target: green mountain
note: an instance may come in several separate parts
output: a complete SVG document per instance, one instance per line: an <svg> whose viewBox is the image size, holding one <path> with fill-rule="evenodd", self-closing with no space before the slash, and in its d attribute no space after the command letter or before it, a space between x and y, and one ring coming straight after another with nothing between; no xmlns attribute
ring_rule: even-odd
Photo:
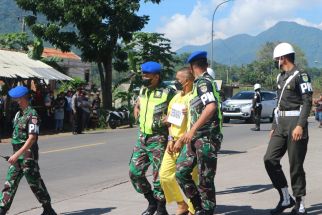
<svg viewBox="0 0 322 215"><path fill-rule="evenodd" d="M246 34L242 34L233 36L224 40L214 40L214 58L216 62L228 65L241 65L250 63L255 60L257 51L267 42L273 42L277 41L286 42L296 45L301 48L303 52L304 52L310 67L322 67L322 30L316 28L304 26L293 22L287 22L283 21L278 23L269 29L255 36L251 36ZM207 50L211 58L211 43L200 46L186 46L176 51L178 54L200 50Z"/></svg>
<svg viewBox="0 0 322 215"><path fill-rule="evenodd" d="M287 41L300 47L304 51L310 67L322 67L322 31L316 28L304 26L293 22L279 22L274 26L267 30L255 36L251 36L246 34L242 34L233 36L224 40L214 40L214 58L217 62L228 65L239 65L251 63L256 57L257 52L266 42L283 41ZM22 26L21 17L27 13L19 8L18 7L14 0L0 0L0 34L12 32L21 32ZM196 50L207 50L210 58L210 43L200 46L186 46L176 51L178 54L195 51Z"/></svg>
<svg viewBox="0 0 322 215"><path fill-rule="evenodd" d="M22 28L22 26L21 17L26 14L26 13L17 6L14 0L0 0L0 32L1 34L5 33L16 32L21 32Z"/></svg>

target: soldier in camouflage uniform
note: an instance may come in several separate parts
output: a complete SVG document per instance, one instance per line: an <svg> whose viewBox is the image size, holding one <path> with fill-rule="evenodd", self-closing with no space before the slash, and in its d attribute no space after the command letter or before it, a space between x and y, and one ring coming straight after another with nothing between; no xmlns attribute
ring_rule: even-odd
<svg viewBox="0 0 322 215"><path fill-rule="evenodd" d="M21 109L16 115L14 119L12 143L13 147L13 154L8 161L11 164L8 170L5 184L0 196L0 215L4 215L9 210L21 179L24 175L26 177L27 181L38 200L42 205L44 209L43 215L57 215L51 206L51 200L47 190L39 172L38 159L38 146L37 142L39 130L39 120L37 112L33 108L29 106L29 99L28 94L29 90L25 87L21 86L17 86L9 91L9 95L18 102Z"/></svg>
<svg viewBox="0 0 322 215"><path fill-rule="evenodd" d="M140 91L140 95L134 110L135 119L139 117L140 126L139 137L132 154L130 162L130 178L133 185L137 192L143 194L149 203L148 208L141 215L153 215L157 210L157 215L167 215L165 197L160 183L159 174L159 170L167 143L168 131L168 127L165 125L163 117L167 115L167 108L170 101L173 97L175 93L173 89L166 86L162 83L160 77L161 65L155 62L147 62L141 65L143 76L143 85L144 85ZM145 175L150 164L152 164L153 172L153 184L154 188L152 192L151 186Z"/></svg>
<svg viewBox="0 0 322 215"><path fill-rule="evenodd" d="M207 72L207 53L203 51L199 51L192 53L188 60L195 78L194 87L189 107L190 117L190 129L181 139L187 146L187 151L183 150L177 161L177 166L176 177L179 184L185 194L191 201L195 209L195 215L212 215L216 205L216 201L214 179L216 171L217 161L217 153L220 148L222 140L222 119L220 110L217 105L220 104L220 98L215 86L214 80ZM197 186L192 179L191 173L197 164L199 176L199 185Z"/></svg>

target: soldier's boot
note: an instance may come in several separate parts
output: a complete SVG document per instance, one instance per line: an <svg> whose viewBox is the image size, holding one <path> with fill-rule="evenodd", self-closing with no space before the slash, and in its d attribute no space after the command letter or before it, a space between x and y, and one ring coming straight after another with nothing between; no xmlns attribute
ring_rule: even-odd
<svg viewBox="0 0 322 215"><path fill-rule="evenodd" d="M214 210L213 212L213 210L209 210L201 209L203 210L199 210L199 211L194 214L196 215L213 215Z"/></svg>
<svg viewBox="0 0 322 215"><path fill-rule="evenodd" d="M2 208L0 208L0 215L5 215L7 211L6 209Z"/></svg>
<svg viewBox="0 0 322 215"><path fill-rule="evenodd" d="M258 131L262 130L258 127L254 127L256 128L251 128L250 130L254 131Z"/></svg>
<svg viewBox="0 0 322 215"><path fill-rule="evenodd" d="M40 215L57 215L57 214L52 207L51 204L44 204L43 207L43 213Z"/></svg>
<svg viewBox="0 0 322 215"><path fill-rule="evenodd" d="M290 214L291 215L306 215L307 213L307 212L304 205L304 197L300 198L302 197L298 197L297 196L295 205Z"/></svg>
<svg viewBox="0 0 322 215"><path fill-rule="evenodd" d="M143 215L152 215L156 212L157 208L157 201L154 197L152 192L148 192L150 193L144 194L144 195L146 199L147 199L149 204L147 209L141 214Z"/></svg>
<svg viewBox="0 0 322 215"><path fill-rule="evenodd" d="M157 211L156 215L168 215L168 213L166 209L166 202L165 200L163 201L158 201L157 204Z"/></svg>
<svg viewBox="0 0 322 215"><path fill-rule="evenodd" d="M275 209L274 209L270 211L271 215L276 215L280 214L286 209L293 207L295 204L295 202L293 198L289 195L287 187L286 188L278 189L278 191L280 195L280 200Z"/></svg>
<svg viewBox="0 0 322 215"><path fill-rule="evenodd" d="M204 215L204 210L202 208L201 203L201 199L199 195L198 194L196 195L192 198L190 199L193 206L195 210L195 215Z"/></svg>

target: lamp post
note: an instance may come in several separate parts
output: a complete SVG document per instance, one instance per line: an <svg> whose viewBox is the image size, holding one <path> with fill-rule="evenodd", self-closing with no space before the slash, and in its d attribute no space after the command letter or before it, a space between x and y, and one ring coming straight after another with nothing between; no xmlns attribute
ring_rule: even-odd
<svg viewBox="0 0 322 215"><path fill-rule="evenodd" d="M230 1L234 1L232 0L227 0L225 1L224 1L218 4L215 9L213 13L212 19L212 23L211 38L211 69L213 66L214 57L213 54L213 46L214 30L214 17L216 13L216 12L221 5Z"/></svg>

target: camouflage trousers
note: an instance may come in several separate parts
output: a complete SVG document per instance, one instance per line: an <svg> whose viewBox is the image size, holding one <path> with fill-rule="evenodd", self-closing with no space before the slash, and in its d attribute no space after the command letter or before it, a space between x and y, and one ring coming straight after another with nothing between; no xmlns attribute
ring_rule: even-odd
<svg viewBox="0 0 322 215"><path fill-rule="evenodd" d="M146 172L149 166L152 164L153 174L153 193L155 198L161 201L165 201L165 197L161 185L159 175L159 171L167 142L165 136L159 136L161 135L153 136L148 136L141 133L134 148L129 165L130 169L129 174L131 181L135 189L138 193L145 194L151 192L152 188L146 177Z"/></svg>
<svg viewBox="0 0 322 215"><path fill-rule="evenodd" d="M20 181L23 176L25 176L28 183L32 191L37 198L40 203L44 205L45 204L50 204L51 199L43 181L40 174L39 169L38 160L34 160L31 150L28 150L23 157L23 159L19 159L16 163L10 166L7 173L6 180L4 187L0 195L0 208L5 208L3 209L9 210L13 200L18 187Z"/></svg>
<svg viewBox="0 0 322 215"><path fill-rule="evenodd" d="M189 148L189 150L185 149L182 150L177 160L176 169L176 178L178 183L186 196L190 199L197 195L201 197L202 207L206 210L214 210L216 206L216 199L214 179L216 173L217 163L217 153L218 149L217 145L205 137L206 138L200 138L192 141L190 146L183 146ZM195 166L197 166L199 179L199 183L197 186L194 182L191 174Z"/></svg>

